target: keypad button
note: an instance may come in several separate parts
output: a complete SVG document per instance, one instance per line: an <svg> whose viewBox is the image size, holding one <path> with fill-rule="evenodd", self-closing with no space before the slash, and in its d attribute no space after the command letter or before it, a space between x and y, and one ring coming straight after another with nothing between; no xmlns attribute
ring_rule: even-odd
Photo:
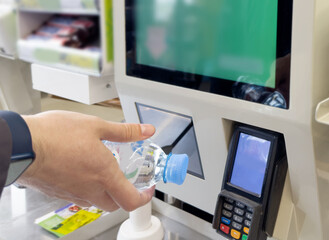
<svg viewBox="0 0 329 240"><path fill-rule="evenodd" d="M231 222L231 220L224 217L221 217L221 222L226 223L224 224L229 225Z"/></svg>
<svg viewBox="0 0 329 240"><path fill-rule="evenodd" d="M232 222L232 227L238 230L241 230L242 229L242 225L235 222Z"/></svg>
<svg viewBox="0 0 329 240"><path fill-rule="evenodd" d="M223 206L225 206L223 207L230 211L234 210L233 209L233 205L226 203L225 202Z"/></svg>
<svg viewBox="0 0 329 240"><path fill-rule="evenodd" d="M243 218L237 215L233 215L233 220L237 222L242 223L243 219Z"/></svg>
<svg viewBox="0 0 329 240"><path fill-rule="evenodd" d="M245 209L245 205L240 202L236 202L236 206L243 209L244 207Z"/></svg>
<svg viewBox="0 0 329 240"><path fill-rule="evenodd" d="M241 202L236 201L230 198L225 197L223 202L222 209L222 214L220 220L220 225L218 231L224 232L227 236L231 236L232 239L239 240L248 240L248 236L250 227L251 227L254 209Z"/></svg>
<svg viewBox="0 0 329 240"><path fill-rule="evenodd" d="M243 210L239 208L235 207L234 210L235 213L241 216L244 215L244 210Z"/></svg>
<svg viewBox="0 0 329 240"><path fill-rule="evenodd" d="M246 214L246 218L250 219L251 221L252 217L252 214L248 212Z"/></svg>
<svg viewBox="0 0 329 240"><path fill-rule="evenodd" d="M247 220L244 221L245 226L250 227L251 225L251 221Z"/></svg>
<svg viewBox="0 0 329 240"><path fill-rule="evenodd" d="M242 239L240 240L247 240L248 239L248 235L243 234L242 237Z"/></svg>
<svg viewBox="0 0 329 240"><path fill-rule="evenodd" d="M247 234L249 234L249 228L245 227L244 226L243 231Z"/></svg>
<svg viewBox="0 0 329 240"><path fill-rule="evenodd" d="M247 211L248 211L252 213L253 212L253 208L251 207L247 207Z"/></svg>
<svg viewBox="0 0 329 240"><path fill-rule="evenodd" d="M241 233L233 229L231 229L231 236L236 239L240 239Z"/></svg>
<svg viewBox="0 0 329 240"><path fill-rule="evenodd" d="M229 230L230 230L229 226L228 226L224 224L220 224L220 230L223 232L227 234L229 234Z"/></svg>
<svg viewBox="0 0 329 240"><path fill-rule="evenodd" d="M232 216L232 212L228 211L224 209L223 208L222 213L225 217L231 218Z"/></svg>

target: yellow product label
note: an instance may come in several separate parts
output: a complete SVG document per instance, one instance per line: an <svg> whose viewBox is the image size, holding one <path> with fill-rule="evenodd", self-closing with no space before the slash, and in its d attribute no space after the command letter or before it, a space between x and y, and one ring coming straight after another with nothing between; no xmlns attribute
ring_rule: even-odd
<svg viewBox="0 0 329 240"><path fill-rule="evenodd" d="M83 210L81 210L77 212L77 213L66 219L60 224L55 228L57 229L52 229L54 232L65 235L70 233L79 228L95 220L101 216L102 215L97 213L93 213Z"/></svg>
<svg viewBox="0 0 329 240"><path fill-rule="evenodd" d="M81 5L82 3L83 8L90 9L95 9L97 8L96 3L96 1L94 0L81 0Z"/></svg>
<svg viewBox="0 0 329 240"><path fill-rule="evenodd" d="M21 6L27 8L41 9L48 10L59 10L60 8L60 0L51 0L53 1L45 0L19 0L18 3Z"/></svg>
<svg viewBox="0 0 329 240"><path fill-rule="evenodd" d="M40 5L38 1L39 0L23 0L19 1L19 4L24 7L39 7Z"/></svg>
<svg viewBox="0 0 329 240"><path fill-rule="evenodd" d="M63 60L64 63L71 65L80 67L85 68L93 69L96 68L95 60L89 57L79 56L80 55L69 54L68 56L67 54Z"/></svg>

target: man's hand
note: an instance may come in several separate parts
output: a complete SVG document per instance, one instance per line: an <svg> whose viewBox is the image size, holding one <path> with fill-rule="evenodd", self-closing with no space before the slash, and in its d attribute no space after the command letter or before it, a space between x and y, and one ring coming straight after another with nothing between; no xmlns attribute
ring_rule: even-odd
<svg viewBox="0 0 329 240"><path fill-rule="evenodd" d="M101 140L107 140L115 142L129 142L143 140L153 135L155 131L153 125L143 124L128 124L108 122L99 118L72 112L60 111L51 111L35 115L27 116L23 116L29 127L32 137L33 148L36 154L36 158L33 163L18 180L19 184L38 189L48 195L67 200L82 206L88 206L92 205L107 211L113 211L121 207L127 211L131 211L145 204L151 200L155 187L140 193L125 177L112 153L105 147Z"/></svg>

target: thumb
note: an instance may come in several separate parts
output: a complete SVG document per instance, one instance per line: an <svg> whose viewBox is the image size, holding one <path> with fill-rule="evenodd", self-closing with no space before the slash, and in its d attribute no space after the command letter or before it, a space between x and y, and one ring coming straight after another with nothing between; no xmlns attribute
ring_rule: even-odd
<svg viewBox="0 0 329 240"><path fill-rule="evenodd" d="M149 124L145 124L123 123L117 123L103 121L105 122L101 128L101 133L100 135L101 139L104 139L117 142L131 142L138 141L146 139L150 137L155 133L155 129L153 125Z"/></svg>

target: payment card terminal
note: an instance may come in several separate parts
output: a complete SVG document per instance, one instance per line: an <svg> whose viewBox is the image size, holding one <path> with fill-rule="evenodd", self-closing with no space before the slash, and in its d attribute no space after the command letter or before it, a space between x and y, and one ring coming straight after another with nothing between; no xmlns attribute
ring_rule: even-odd
<svg viewBox="0 0 329 240"><path fill-rule="evenodd" d="M287 159L283 134L247 125L237 124L234 129L233 135L231 139L221 191L218 197L213 222L213 228L220 234L229 239L240 240L261 240L273 235L275 223L280 203L287 170Z"/></svg>

